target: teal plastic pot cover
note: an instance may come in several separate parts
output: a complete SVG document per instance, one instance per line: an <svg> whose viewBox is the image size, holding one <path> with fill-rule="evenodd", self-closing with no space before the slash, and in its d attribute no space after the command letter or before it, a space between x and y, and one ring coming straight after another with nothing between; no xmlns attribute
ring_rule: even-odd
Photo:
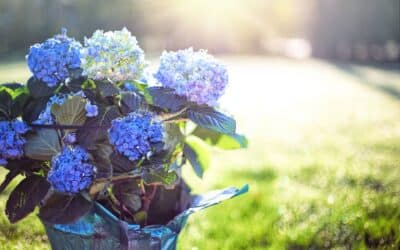
<svg viewBox="0 0 400 250"><path fill-rule="evenodd" d="M154 249L171 250L175 249L179 233L186 223L189 215L203 209L217 204L224 200L232 198L248 191L248 184L239 189L232 187L214 191L201 195L194 196L191 204L189 208L178 215L165 225L154 225L142 227L136 224L129 224L120 220L99 203L95 203L94 209L73 224L57 224L53 225L44 223L52 249L57 250L96 249L96 250L125 249Z"/></svg>

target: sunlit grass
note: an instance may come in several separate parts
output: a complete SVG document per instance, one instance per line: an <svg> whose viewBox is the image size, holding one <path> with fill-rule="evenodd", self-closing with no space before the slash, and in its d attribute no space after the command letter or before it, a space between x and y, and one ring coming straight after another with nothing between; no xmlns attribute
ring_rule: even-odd
<svg viewBox="0 0 400 250"><path fill-rule="evenodd" d="M215 151L212 165L202 180L197 179L188 168L183 172L196 193L232 185L239 187L245 183L251 184L249 193L194 215L190 219L180 238L179 249L287 249L354 248L379 247L396 248L400 243L400 123L400 86L400 73L317 61L294 61L282 59L248 58L221 58L229 65L231 85L222 103L222 108L237 116L239 132L249 135L250 144L247 150L229 152ZM39 220L33 215L16 225L10 225L3 212L0 216L0 246L9 249L27 249L48 247ZM28 72L21 62L10 65L0 65L0 82L13 80L20 81L28 77ZM5 195L1 195L0 209L4 209Z"/></svg>

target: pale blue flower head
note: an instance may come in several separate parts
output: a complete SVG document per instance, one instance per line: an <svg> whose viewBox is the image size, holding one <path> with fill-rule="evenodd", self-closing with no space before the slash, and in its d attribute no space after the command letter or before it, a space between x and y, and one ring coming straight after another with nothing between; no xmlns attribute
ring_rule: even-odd
<svg viewBox="0 0 400 250"><path fill-rule="evenodd" d="M186 97L190 101L194 102L201 105L204 104L209 106L213 106L217 105L218 100L223 94L228 81L228 74L225 66L221 64L213 57L202 50L196 52L191 48L185 50L181 50L174 52L164 52L160 58L160 65L157 72L154 76L162 86L174 89L177 95Z"/></svg>
<svg viewBox="0 0 400 250"><path fill-rule="evenodd" d="M83 49L81 51L81 55L83 74L94 80L105 80L107 79L115 82L127 80L138 80L142 78L143 71L146 65L143 50L138 45L136 38L124 27L121 31L112 31L104 32L100 30L95 31L91 38L85 38Z"/></svg>

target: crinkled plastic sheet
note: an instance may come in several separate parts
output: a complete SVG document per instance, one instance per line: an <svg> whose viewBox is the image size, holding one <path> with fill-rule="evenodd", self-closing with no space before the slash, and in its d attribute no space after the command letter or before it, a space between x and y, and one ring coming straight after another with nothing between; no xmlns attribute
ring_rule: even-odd
<svg viewBox="0 0 400 250"><path fill-rule="evenodd" d="M248 184L239 189L232 187L220 190L213 191L206 194L194 196L190 207L178 215L166 225L154 225L142 227L136 224L129 224L120 220L116 217L100 204L96 203L93 210L73 224L62 225L60 224L52 225L44 223L53 250L100 249L98 250L107 249L152 249L171 250L175 249L179 233L186 223L188 218L191 214L213 205L242 194L248 191Z"/></svg>

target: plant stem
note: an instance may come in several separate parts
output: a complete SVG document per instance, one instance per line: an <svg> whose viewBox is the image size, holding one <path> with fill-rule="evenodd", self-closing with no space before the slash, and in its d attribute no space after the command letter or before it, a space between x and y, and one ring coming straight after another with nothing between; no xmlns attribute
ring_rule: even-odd
<svg viewBox="0 0 400 250"><path fill-rule="evenodd" d="M166 114L162 119L163 122L166 122L177 121L173 119L178 117L188 110L188 107L184 107L184 108L180 110L177 112L169 114Z"/></svg>
<svg viewBox="0 0 400 250"><path fill-rule="evenodd" d="M34 124L30 123L29 126L34 128L38 128L57 129L79 129L83 128L92 129L108 129L109 126L102 125L94 126L90 126L72 125L68 125L50 124Z"/></svg>

